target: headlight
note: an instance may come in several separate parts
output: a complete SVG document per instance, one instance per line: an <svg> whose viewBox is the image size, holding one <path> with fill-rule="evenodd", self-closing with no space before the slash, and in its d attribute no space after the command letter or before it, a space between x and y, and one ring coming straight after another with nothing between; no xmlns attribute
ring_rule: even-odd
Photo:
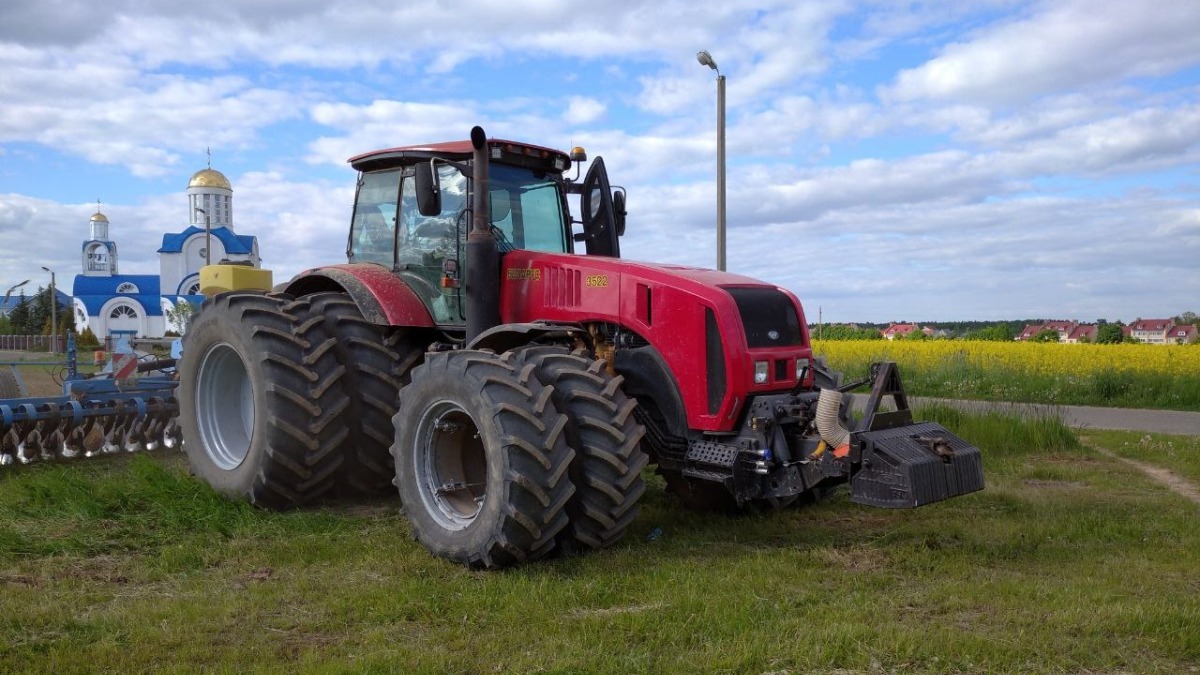
<svg viewBox="0 0 1200 675"><path fill-rule="evenodd" d="M795 376L797 380L803 380L804 377L809 366L809 359L797 359L795 365Z"/></svg>
<svg viewBox="0 0 1200 675"><path fill-rule="evenodd" d="M763 361L756 361L754 367L754 380L755 384L764 384L768 382L769 362Z"/></svg>

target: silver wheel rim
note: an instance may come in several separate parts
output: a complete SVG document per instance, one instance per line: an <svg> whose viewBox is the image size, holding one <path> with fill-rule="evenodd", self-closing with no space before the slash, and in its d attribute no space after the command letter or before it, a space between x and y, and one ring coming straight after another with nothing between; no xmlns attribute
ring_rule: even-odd
<svg viewBox="0 0 1200 675"><path fill-rule="evenodd" d="M195 386L197 423L204 452L215 465L224 470L231 470L240 466L247 456L252 441L255 416L252 385L246 366L238 352L229 343L219 343L209 348L202 358Z"/></svg>
<svg viewBox="0 0 1200 675"><path fill-rule="evenodd" d="M419 423L412 450L416 478L425 509L444 529L458 531L470 526L479 514L486 496L487 478L487 465L486 454L479 430L470 415L461 407L451 401L441 400L428 406Z"/></svg>

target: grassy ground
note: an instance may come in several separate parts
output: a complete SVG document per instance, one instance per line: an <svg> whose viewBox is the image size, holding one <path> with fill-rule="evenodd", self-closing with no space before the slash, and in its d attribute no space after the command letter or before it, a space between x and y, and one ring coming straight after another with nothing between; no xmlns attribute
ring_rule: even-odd
<svg viewBox="0 0 1200 675"><path fill-rule="evenodd" d="M1126 465L1083 447L1057 422L932 413L983 448L988 475L986 491L913 511L883 511L852 505L842 493L816 506L767 515L727 516L682 512L654 481L627 542L600 554L549 561L501 573L477 573L434 559L409 538L408 525L394 500L276 515L220 499L188 476L179 455L138 456L62 465L33 465L0 471L0 671L227 671L680 672L1195 672L1200 664L1200 531L1195 526L1197 508Z"/></svg>

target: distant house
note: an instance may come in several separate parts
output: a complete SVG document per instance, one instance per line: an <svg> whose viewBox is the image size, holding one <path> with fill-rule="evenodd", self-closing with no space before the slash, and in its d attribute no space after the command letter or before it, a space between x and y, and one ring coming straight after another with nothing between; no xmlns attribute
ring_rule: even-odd
<svg viewBox="0 0 1200 675"><path fill-rule="evenodd" d="M1151 319L1147 320L1138 318L1133 324L1121 326L1123 337L1132 338L1144 343L1164 345L1189 343L1198 333L1196 326L1190 324L1174 325L1171 319ZM1043 331L1052 330L1058 333L1060 342L1068 343L1095 342L1098 330L1098 325L1069 321L1050 321L1043 324L1028 324L1015 339L1019 341L1028 341Z"/></svg>
<svg viewBox="0 0 1200 675"><path fill-rule="evenodd" d="M889 325L881 331L884 340L894 340L898 337L906 337L912 334L912 330L917 330L917 323L894 323Z"/></svg>
<svg viewBox="0 0 1200 675"><path fill-rule="evenodd" d="M1026 341L1031 339L1038 334L1046 330L1052 330L1058 333L1059 342L1070 342L1070 336L1081 324L1075 321L1055 320L1040 324L1035 324L1027 325L1017 337L1016 339L1020 341ZM1092 337L1094 337L1094 326L1093 333Z"/></svg>
<svg viewBox="0 0 1200 675"><path fill-rule="evenodd" d="M1192 324L1173 325L1168 331L1166 341L1167 344L1187 344L1195 340L1199 332L1196 326Z"/></svg>
<svg viewBox="0 0 1200 675"><path fill-rule="evenodd" d="M1074 321L1050 321L1043 326L1043 330L1053 330L1058 333L1060 342L1067 342L1070 335L1080 324Z"/></svg>
<svg viewBox="0 0 1200 675"><path fill-rule="evenodd" d="M924 335L932 337L935 333L935 328L928 326L919 329L916 324L904 323L893 323L881 331L883 338L888 340L892 340L898 337L902 338L908 336L918 329Z"/></svg>
<svg viewBox="0 0 1200 675"><path fill-rule="evenodd" d="M0 316L9 316L13 310L15 310L20 303L22 296L14 294L9 297L5 300L0 295ZM59 306L65 308L70 307L71 301L71 297L56 287L55 293L59 301ZM33 294L28 296L24 296L25 300L31 307L36 298Z"/></svg>
<svg viewBox="0 0 1200 675"><path fill-rule="evenodd" d="M1043 324L1031 324L1026 326L1015 339L1019 341L1028 341L1041 332L1043 328Z"/></svg>
<svg viewBox="0 0 1200 675"><path fill-rule="evenodd" d="M1171 319L1138 319L1130 325L1131 336L1138 341L1151 344L1166 344L1168 335L1173 323Z"/></svg>
<svg viewBox="0 0 1200 675"><path fill-rule="evenodd" d="M916 329L916 324L893 323L881 331L883 337L887 340L893 340L898 337L906 337Z"/></svg>
<svg viewBox="0 0 1200 675"><path fill-rule="evenodd" d="M1073 344L1082 342L1093 343L1096 341L1097 331L1097 326L1093 324L1077 324L1064 341Z"/></svg>

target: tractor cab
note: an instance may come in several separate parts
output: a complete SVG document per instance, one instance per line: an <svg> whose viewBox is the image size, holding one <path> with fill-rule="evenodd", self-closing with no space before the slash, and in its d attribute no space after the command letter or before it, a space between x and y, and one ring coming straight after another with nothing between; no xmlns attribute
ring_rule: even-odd
<svg viewBox="0 0 1200 675"><path fill-rule="evenodd" d="M466 298L463 285L469 265L465 247L472 224L475 200L473 147L470 140L376 151L352 158L350 162L360 173L347 248L348 262L379 264L401 277L424 301L438 326L456 326L466 323ZM487 227L500 254L516 249L573 254L576 242L582 242L588 254L619 257L617 234L623 223L624 193L612 194L601 157L593 162L582 184L563 176L573 158L548 148L494 139L487 141ZM567 197L577 198L582 219L573 222ZM572 155L579 162L587 159L579 148Z"/></svg>

